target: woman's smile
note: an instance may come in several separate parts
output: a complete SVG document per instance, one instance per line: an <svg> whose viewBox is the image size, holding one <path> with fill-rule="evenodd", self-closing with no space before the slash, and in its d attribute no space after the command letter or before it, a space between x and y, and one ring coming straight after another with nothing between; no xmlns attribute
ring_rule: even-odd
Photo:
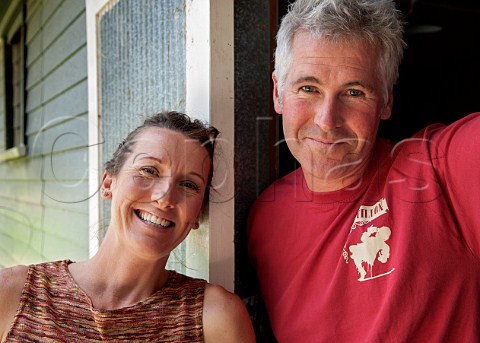
<svg viewBox="0 0 480 343"><path fill-rule="evenodd" d="M139 219L140 219L146 223L152 225L163 228L169 228L175 226L174 222L168 220L157 216L148 212L141 210L135 210L135 213Z"/></svg>

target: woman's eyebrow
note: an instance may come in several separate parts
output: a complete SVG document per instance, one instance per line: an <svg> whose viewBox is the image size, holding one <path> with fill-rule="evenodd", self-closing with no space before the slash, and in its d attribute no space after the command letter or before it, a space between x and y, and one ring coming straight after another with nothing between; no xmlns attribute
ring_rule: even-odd
<svg viewBox="0 0 480 343"><path fill-rule="evenodd" d="M140 160L145 160L145 159L149 160L153 160L161 164L163 163L163 160L160 158L155 157L147 154L146 153L142 153L136 156L139 158L135 159L134 158L134 162ZM187 177L189 175L196 176L201 179L204 184L205 182L204 176L199 173L194 171L193 171L186 173Z"/></svg>
<svg viewBox="0 0 480 343"><path fill-rule="evenodd" d="M136 155L136 156L133 160L133 162L137 162L136 161L148 159L149 160L153 160L161 164L164 160L161 158L155 157L150 155L146 153L140 153Z"/></svg>
<svg viewBox="0 0 480 343"><path fill-rule="evenodd" d="M203 183L205 183L205 179L204 179L203 175L199 174L201 173L193 172L191 172L186 175L189 176L187 175L192 175L196 176L201 179Z"/></svg>

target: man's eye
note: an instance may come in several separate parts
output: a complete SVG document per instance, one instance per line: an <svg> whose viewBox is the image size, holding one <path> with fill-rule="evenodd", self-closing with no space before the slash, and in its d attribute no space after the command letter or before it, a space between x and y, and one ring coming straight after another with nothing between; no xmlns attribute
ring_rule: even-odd
<svg viewBox="0 0 480 343"><path fill-rule="evenodd" d="M364 94L363 93L363 92L359 90L355 89L350 89L346 91L349 96L358 97Z"/></svg>
<svg viewBox="0 0 480 343"><path fill-rule="evenodd" d="M303 86L302 85L301 90L305 92L310 93L315 91L315 87L311 86Z"/></svg>

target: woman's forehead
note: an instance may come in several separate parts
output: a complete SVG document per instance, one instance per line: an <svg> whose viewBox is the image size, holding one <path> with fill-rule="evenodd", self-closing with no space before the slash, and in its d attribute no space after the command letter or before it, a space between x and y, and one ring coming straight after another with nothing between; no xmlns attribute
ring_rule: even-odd
<svg viewBox="0 0 480 343"><path fill-rule="evenodd" d="M142 147L150 146L154 148L158 146L164 149L178 149L183 150L187 148L190 150L197 147L202 147L199 141L195 139L190 138L181 132L176 131L169 129L157 127L150 127L146 128L139 133L135 139L135 146L144 146Z"/></svg>
<svg viewBox="0 0 480 343"><path fill-rule="evenodd" d="M135 161L146 159L156 159L165 163L180 162L196 162L197 159L203 159L208 156L208 152L201 144L198 140L190 138L180 132L162 128L151 127L144 130L137 135L133 146L131 159Z"/></svg>

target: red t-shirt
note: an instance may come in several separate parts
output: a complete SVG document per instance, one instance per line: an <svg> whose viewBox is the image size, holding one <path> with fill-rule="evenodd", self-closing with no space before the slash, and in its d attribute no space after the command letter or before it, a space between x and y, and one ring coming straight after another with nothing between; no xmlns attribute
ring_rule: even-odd
<svg viewBox="0 0 480 343"><path fill-rule="evenodd" d="M480 342L480 114L473 114L449 126L433 125L411 138L394 145L383 140L378 141L369 169L358 183L338 191L325 193L313 193L307 188L301 168L272 184L256 201L249 216L249 252L258 275L260 286L275 335L279 342Z"/></svg>

